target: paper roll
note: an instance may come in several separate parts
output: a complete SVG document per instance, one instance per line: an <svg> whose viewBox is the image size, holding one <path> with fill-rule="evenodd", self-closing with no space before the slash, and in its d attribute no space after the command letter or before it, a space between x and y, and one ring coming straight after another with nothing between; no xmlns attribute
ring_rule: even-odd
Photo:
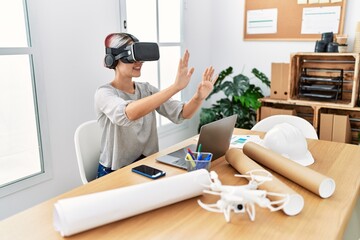
<svg viewBox="0 0 360 240"><path fill-rule="evenodd" d="M353 52L356 53L360 53L360 31L355 33L354 48Z"/></svg>
<svg viewBox="0 0 360 240"><path fill-rule="evenodd" d="M334 180L315 171L309 168L305 167L290 160L277 153L263 147L255 143L249 142L244 145L243 152L249 157L258 163L263 165L269 168L283 176L291 180L301 186L318 195L323 198L328 198L334 193L335 189L335 182Z"/></svg>
<svg viewBox="0 0 360 240"><path fill-rule="evenodd" d="M63 236L68 236L116 221L184 200L190 198L197 196L202 194L205 187L204 185L210 185L211 182L208 170L202 169L200 170L169 177L146 183L82 196L60 200L55 203L54 210L54 224L55 228Z"/></svg>
<svg viewBox="0 0 360 240"><path fill-rule="evenodd" d="M290 198L288 203L282 209L284 213L290 216L296 215L301 212L304 206L304 200L302 196L297 193L285 184L275 177L273 176L271 181L265 182L258 187L259 189L282 194L289 194ZM241 174L245 174L249 171L257 169L265 169L262 167L247 156L239 149L232 148L227 151L225 155L225 159ZM273 196L269 196L269 199L273 201L280 200Z"/></svg>

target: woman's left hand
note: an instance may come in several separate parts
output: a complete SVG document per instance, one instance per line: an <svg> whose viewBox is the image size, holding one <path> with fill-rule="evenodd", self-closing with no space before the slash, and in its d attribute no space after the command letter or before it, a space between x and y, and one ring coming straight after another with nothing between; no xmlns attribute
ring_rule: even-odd
<svg viewBox="0 0 360 240"><path fill-rule="evenodd" d="M218 78L218 75L213 76L214 74L214 69L213 67L209 67L205 69L202 76L202 80L197 89L196 97L200 100L204 100L211 92L213 89L213 87Z"/></svg>

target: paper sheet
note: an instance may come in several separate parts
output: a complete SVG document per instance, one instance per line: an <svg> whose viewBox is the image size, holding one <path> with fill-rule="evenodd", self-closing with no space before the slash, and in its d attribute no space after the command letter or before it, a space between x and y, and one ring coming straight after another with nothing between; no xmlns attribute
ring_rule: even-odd
<svg viewBox="0 0 360 240"><path fill-rule="evenodd" d="M332 7L326 7L304 8L303 10L302 19L302 23L301 34L320 34L326 32L332 32L336 35L339 31L340 16L341 8L340 6L334 6Z"/></svg>
<svg viewBox="0 0 360 240"><path fill-rule="evenodd" d="M259 143L259 144L262 143L262 140L259 135L232 135L231 141L230 144L230 148L243 148L244 144L250 141L252 142Z"/></svg>
<svg viewBox="0 0 360 240"><path fill-rule="evenodd" d="M276 33L277 31L277 21L278 9L274 8L272 9L251 10L247 11L247 34L267 34Z"/></svg>
<svg viewBox="0 0 360 240"><path fill-rule="evenodd" d="M297 3L300 4L307 4L308 3L307 0L297 0Z"/></svg>
<svg viewBox="0 0 360 240"><path fill-rule="evenodd" d="M174 203L197 196L202 194L205 186L211 183L208 171L203 169L157 180L150 182L122 188L71 198L59 200L55 203L54 210L54 227L63 236L68 236L119 220L123 219Z"/></svg>

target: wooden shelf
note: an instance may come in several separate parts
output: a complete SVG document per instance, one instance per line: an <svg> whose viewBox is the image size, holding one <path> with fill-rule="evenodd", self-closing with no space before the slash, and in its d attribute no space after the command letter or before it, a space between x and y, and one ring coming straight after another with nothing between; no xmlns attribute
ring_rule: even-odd
<svg viewBox="0 0 360 240"><path fill-rule="evenodd" d="M265 107L263 116L261 116L261 109L258 110L257 121L267 116L265 113L265 108L269 112L270 107L272 114L284 114L281 112L286 112L286 114L294 114L305 119L311 123L318 132L319 128L321 114L348 115L350 121L352 137L352 143L358 144L358 134L360 131L360 106L358 106L359 96L359 69L360 53L296 53L291 55L287 81L285 71L279 71L279 69L272 68L272 78L271 93L284 91L289 94L282 96L272 95L273 98L267 97L260 99L262 107ZM333 99L327 98L320 99L315 97L311 97L311 94L330 94L332 90L333 87L341 97ZM305 97L301 88L310 88L310 91L304 91L309 94ZM315 84L319 84L318 88L324 88L319 90L316 85L313 85L312 80Z"/></svg>
<svg viewBox="0 0 360 240"><path fill-rule="evenodd" d="M272 99L268 97L259 99L262 106L267 107L271 107L276 109L287 110L294 110L296 113L296 115L305 119L311 123L318 132L320 121L320 117L321 113L329 113L343 115L348 115L350 119L350 123L352 132L352 144L358 144L357 136L360 131L360 107L352 107L348 105L344 105L327 102L321 102L301 100L284 100ZM261 117L261 112L262 111L258 110L257 118L258 122Z"/></svg>
<svg viewBox="0 0 360 240"><path fill-rule="evenodd" d="M359 90L359 66L360 54L356 53L296 53L291 55L290 68L289 85L288 83L289 100L299 100L318 101L325 104L327 103L341 105L347 105L351 107L356 107ZM304 83L304 76L308 79L316 79L315 83L329 87L334 86L338 90L336 95L331 95L329 91L327 95L326 90L313 90L308 91L308 94L304 94L302 90ZM340 79L342 81L337 81L336 79ZM310 83L307 79L305 82Z"/></svg>
<svg viewBox="0 0 360 240"><path fill-rule="evenodd" d="M289 99L287 100L273 99L269 97L265 97L260 99L259 100L263 103L286 104L290 105L309 106L315 108L319 108L323 107L337 109L360 111L360 107L353 107L348 104L345 103L345 101L338 101L337 103L331 102L322 102L306 100L295 100Z"/></svg>

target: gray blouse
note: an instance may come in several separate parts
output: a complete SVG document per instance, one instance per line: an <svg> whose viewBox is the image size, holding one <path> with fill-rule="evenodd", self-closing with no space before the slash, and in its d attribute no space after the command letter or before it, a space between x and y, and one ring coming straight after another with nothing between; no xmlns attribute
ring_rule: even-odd
<svg viewBox="0 0 360 240"><path fill-rule="evenodd" d="M101 142L101 152L99 162L104 166L115 170L128 165L142 155L148 156L159 151L156 118L155 110L148 114L134 121L130 121L125 114L125 107L131 102L151 95L159 91L158 89L148 83L138 82L134 82L135 86L135 94L130 94L122 91L115 88L109 83L99 87L96 91L95 96L95 111L97 116L97 120L103 130ZM157 108L156 111L160 114L166 117L174 123L180 123L184 120L182 116L182 111L184 103L173 99L170 99Z"/></svg>

